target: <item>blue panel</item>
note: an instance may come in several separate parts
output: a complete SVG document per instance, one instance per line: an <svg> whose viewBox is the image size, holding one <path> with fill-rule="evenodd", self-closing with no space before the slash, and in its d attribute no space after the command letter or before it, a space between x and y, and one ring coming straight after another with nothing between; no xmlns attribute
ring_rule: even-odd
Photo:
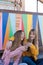
<svg viewBox="0 0 43 65"><path fill-rule="evenodd" d="M6 29L8 18L8 13L7 12L3 12L2 15L2 43L4 43L4 40Z"/></svg>
<svg viewBox="0 0 43 65"><path fill-rule="evenodd" d="M36 28L36 24L38 17L38 16L34 14L33 17L33 23L32 21L33 25L32 23L34 30Z"/></svg>

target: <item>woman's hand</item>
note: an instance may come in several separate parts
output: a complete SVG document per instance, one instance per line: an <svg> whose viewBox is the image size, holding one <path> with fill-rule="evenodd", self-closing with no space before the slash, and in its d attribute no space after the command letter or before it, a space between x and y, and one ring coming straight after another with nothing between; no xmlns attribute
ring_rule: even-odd
<svg viewBox="0 0 43 65"><path fill-rule="evenodd" d="M26 44L26 48L30 47L30 46L33 44L29 42Z"/></svg>
<svg viewBox="0 0 43 65"><path fill-rule="evenodd" d="M26 46L21 46L20 50L21 48L21 51L26 51L27 50Z"/></svg>

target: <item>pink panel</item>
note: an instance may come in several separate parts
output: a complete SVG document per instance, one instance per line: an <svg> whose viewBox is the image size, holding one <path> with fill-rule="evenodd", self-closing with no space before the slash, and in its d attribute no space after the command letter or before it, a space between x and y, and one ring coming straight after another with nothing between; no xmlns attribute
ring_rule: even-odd
<svg viewBox="0 0 43 65"><path fill-rule="evenodd" d="M2 13L0 13L0 51L2 48Z"/></svg>
<svg viewBox="0 0 43 65"><path fill-rule="evenodd" d="M20 30L22 30L22 17L20 17L19 29Z"/></svg>

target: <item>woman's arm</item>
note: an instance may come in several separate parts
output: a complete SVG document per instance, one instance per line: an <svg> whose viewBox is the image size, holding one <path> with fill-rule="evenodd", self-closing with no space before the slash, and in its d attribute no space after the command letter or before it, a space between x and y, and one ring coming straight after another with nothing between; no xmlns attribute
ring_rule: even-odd
<svg viewBox="0 0 43 65"><path fill-rule="evenodd" d="M19 47L15 50L11 52L10 53L10 57L13 57L19 55L21 52L26 51L26 47L25 46L21 46Z"/></svg>
<svg viewBox="0 0 43 65"><path fill-rule="evenodd" d="M1 59L3 60L5 58L6 50L5 50L3 54Z"/></svg>
<svg viewBox="0 0 43 65"><path fill-rule="evenodd" d="M18 65L21 59L22 53L22 52L17 56L16 60L15 60L13 65Z"/></svg>
<svg viewBox="0 0 43 65"><path fill-rule="evenodd" d="M22 53L27 50L27 48L31 46L30 42L28 45L28 42L25 46L21 46L19 47L15 50L11 52L10 53L10 57L13 57L19 55L19 53L21 53L22 51Z"/></svg>
<svg viewBox="0 0 43 65"><path fill-rule="evenodd" d="M37 44L37 48L35 44L34 46L33 44L29 42L25 45L28 50L28 47L30 47L30 50L33 55L38 55L39 53L38 46Z"/></svg>

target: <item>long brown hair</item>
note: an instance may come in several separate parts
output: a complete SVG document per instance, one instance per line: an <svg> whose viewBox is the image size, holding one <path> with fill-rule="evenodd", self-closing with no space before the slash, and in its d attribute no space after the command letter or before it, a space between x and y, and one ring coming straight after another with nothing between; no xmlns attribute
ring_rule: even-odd
<svg viewBox="0 0 43 65"><path fill-rule="evenodd" d="M31 42L30 36L31 34L31 32L35 32L35 30L36 29L31 29L29 33L29 37L27 41ZM36 33L35 33L35 37L32 42L32 44L36 45L35 44L36 38Z"/></svg>
<svg viewBox="0 0 43 65"><path fill-rule="evenodd" d="M12 43L11 51L12 51L19 47L21 42L24 42L22 41L21 40L21 35L23 31L22 30L18 30L14 35L15 38L13 42Z"/></svg>
<svg viewBox="0 0 43 65"><path fill-rule="evenodd" d="M27 42L30 42L31 44L31 39L30 38L31 32L34 32L35 30L36 29L31 29L29 33L29 38L28 36ZM36 43L36 36L37 36L35 32L35 37L32 42L32 44L34 44L37 48L35 41ZM28 47L27 51L31 50L30 49L30 47Z"/></svg>

